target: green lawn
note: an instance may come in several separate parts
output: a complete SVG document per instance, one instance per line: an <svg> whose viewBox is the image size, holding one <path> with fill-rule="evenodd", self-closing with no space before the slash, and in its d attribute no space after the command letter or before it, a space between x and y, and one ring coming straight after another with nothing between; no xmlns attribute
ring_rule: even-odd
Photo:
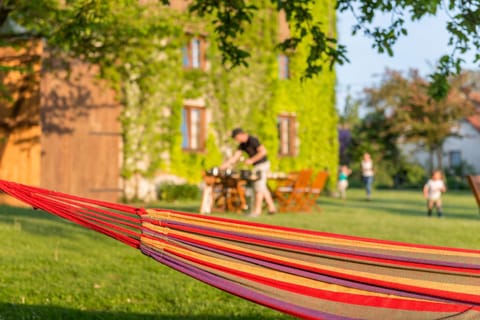
<svg viewBox="0 0 480 320"><path fill-rule="evenodd" d="M38 211L2 206L0 212L0 320L16 319L219 319L291 319L275 311L253 304L210 287L159 264L136 250L89 230ZM291 213L263 216L254 221L338 233L427 244L480 249L480 216L473 196L468 192L448 192L444 197L445 218L426 217L424 201L420 191L375 191L373 201L364 200L363 190L352 190L348 191L348 201L331 198L323 198L318 201L323 211L306 214L295 214ZM160 204L157 206L196 212L199 203ZM240 219L247 219L237 214L223 214L219 216Z"/></svg>

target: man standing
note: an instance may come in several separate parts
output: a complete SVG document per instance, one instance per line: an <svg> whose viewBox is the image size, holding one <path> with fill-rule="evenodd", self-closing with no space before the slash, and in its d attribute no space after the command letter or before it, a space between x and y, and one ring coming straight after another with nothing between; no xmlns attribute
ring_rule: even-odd
<svg viewBox="0 0 480 320"><path fill-rule="evenodd" d="M250 215L257 218L261 213L264 198L267 204L269 213L272 214L276 212L276 209L271 195L267 185L267 174L270 168L270 162L268 161L266 148L261 144L257 138L246 133L240 128L235 128L232 132L231 137L240 144L239 145L233 156L224 163L221 167L223 169L230 167L240 160L243 151L250 157L244 162L249 165L253 165L253 170L260 173L260 179L256 181L254 185L255 193L255 205L254 210Z"/></svg>

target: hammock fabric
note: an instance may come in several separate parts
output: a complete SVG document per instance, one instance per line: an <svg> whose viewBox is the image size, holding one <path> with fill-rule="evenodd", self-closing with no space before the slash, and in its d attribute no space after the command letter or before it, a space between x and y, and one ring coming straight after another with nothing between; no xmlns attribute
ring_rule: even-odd
<svg viewBox="0 0 480 320"><path fill-rule="evenodd" d="M480 319L480 251L393 242L296 229L158 209L146 209L88 199L0 180L0 190L32 206L105 234L139 250L161 263L208 284L243 298L288 314L308 319Z"/></svg>

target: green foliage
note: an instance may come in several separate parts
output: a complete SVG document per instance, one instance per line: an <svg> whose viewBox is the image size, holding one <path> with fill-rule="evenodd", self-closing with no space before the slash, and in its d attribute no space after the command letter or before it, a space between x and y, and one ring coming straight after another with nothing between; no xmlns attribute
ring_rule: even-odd
<svg viewBox="0 0 480 320"><path fill-rule="evenodd" d="M338 161L338 144L337 127L338 119L335 107L335 73L327 68L323 70L322 74L308 79L300 80L306 63L304 58L309 52L309 42L298 45L296 53L290 57L290 71L292 78L287 81L278 79L278 74L273 75L277 78L275 85L277 89L274 93L273 107L278 113L289 112L296 114L298 125L297 132L300 144L297 157L283 157L274 161L273 165L283 171L297 170L303 168L311 168L316 171L327 169L330 173L328 188L333 188L336 184ZM327 1L321 1L309 10L320 20L322 24L331 26L328 32L334 35L336 31L334 17L324 13L333 11L333 4ZM278 144L271 146L274 150L278 150Z"/></svg>
<svg viewBox="0 0 480 320"><path fill-rule="evenodd" d="M393 178L396 173L395 167L394 169L392 163L393 162L384 161L375 164L375 169L374 186L378 188L391 188L394 186L394 182Z"/></svg>
<svg viewBox="0 0 480 320"><path fill-rule="evenodd" d="M448 190L469 190L470 188L469 184L465 177L464 176L452 175L448 174L445 176L446 186Z"/></svg>
<svg viewBox="0 0 480 320"><path fill-rule="evenodd" d="M375 171L374 186L378 188L410 189L415 188L417 189L422 188L427 180L427 173L424 167L416 163L409 162L405 157L401 156L394 161L392 159L384 158L380 161L375 161L374 164ZM352 173L349 179L349 183L351 187L363 187L360 164L360 160L352 159L353 161L350 166Z"/></svg>
<svg viewBox="0 0 480 320"><path fill-rule="evenodd" d="M253 48L249 68L241 67L230 69L221 64L218 58L222 49L210 45L208 54L212 69L206 73L208 80L204 79L205 73L185 71L182 86L190 89L181 91L190 98L197 98L202 92L206 99L206 104L211 113L212 120L206 147L206 154L186 153L181 149L181 103L177 103L171 110L171 118L169 122L169 152L172 159L167 166L169 171L186 178L191 182L198 181L202 170L219 164L222 160L222 155L219 150L228 147L236 147L231 141L229 133L233 127L240 126L260 139L265 144L272 162L272 169L286 171L308 167L318 170L328 168L332 171L332 176L336 177L337 158L336 115L334 107L334 91L335 75L332 70L307 81L299 81L304 65L304 58L308 50L308 44L302 44L291 58L290 70L293 78L289 80L278 80L278 52L275 48L278 31L278 18L268 1L257 1L258 13L250 26L246 26L237 40L246 47ZM278 142L277 115L283 112L292 112L296 114L300 128L298 135L300 142L300 150L296 157L277 158ZM325 16L325 2L315 8L315 13L327 22L331 17ZM215 41L209 33L207 40L210 44Z"/></svg>
<svg viewBox="0 0 480 320"><path fill-rule="evenodd" d="M360 162L362 155L366 152L371 154L375 167L380 163L387 162L397 163L400 155L400 152L397 146L398 134L393 132L391 129L393 123L392 119L388 118L383 110L376 110L374 109L363 118L360 123L355 126L352 130L352 140L348 151L351 160Z"/></svg>
<svg viewBox="0 0 480 320"><path fill-rule="evenodd" d="M22 25L44 38L55 47L62 48L73 55L94 61L103 60L106 56L112 65L118 62L115 58L117 49L124 45L136 47L138 39L148 39L152 32L161 34L163 29L170 27L161 23L169 20L156 19L159 23L152 29L143 24L145 16L140 14L138 10L157 11L165 11L168 0L160 0L148 5L140 6L138 0L69 0L65 6L58 0L2 0L0 4L0 26L9 15ZM322 73L327 63L331 68L335 63L343 64L348 61L345 47L337 42L336 35L332 32L331 21L326 23L315 11L319 4L316 0L268 0L254 5L245 0L233 1L195 0L190 3L190 11L210 22L216 37L211 39L216 42L225 65L242 67L249 65L254 55L254 47L246 46L240 39L247 32L248 27L256 23L256 17L263 15L262 9L267 6L276 11L283 11L292 29L291 37L280 43L275 39L275 46L285 52L297 51L302 45L308 44L304 60L303 77L307 79ZM400 38L409 34L404 24L408 20L417 21L443 10L450 17L445 26L450 35L449 44L451 52L444 55L439 59L437 70L431 76L429 95L438 100L446 97L448 85L447 78L451 75L459 72L463 61L461 56L469 50L477 51L473 62L480 62L480 37L478 30L480 23L480 5L478 1L451 0L446 6L441 0L424 0L420 1L384 0L379 1L363 0L338 0L335 7L321 15L332 16L335 11L352 11L357 19L352 29L353 34L361 33L372 39L374 47L381 53L393 54L393 47ZM377 26L375 22L377 16L390 14L390 23L385 26ZM129 13L122 18L121 12ZM104 57L98 53L105 53Z"/></svg>
<svg viewBox="0 0 480 320"><path fill-rule="evenodd" d="M290 52L292 80L278 80L278 16L275 5L269 0L257 1L254 6L231 2L219 4L209 1L194 3L193 11L202 13L201 17L170 9L157 2L140 5L138 0L73 0L63 7L54 0L42 0L30 6L25 2L13 9L12 15L18 22L46 38L52 47L100 66L101 76L109 80L118 93L124 108L121 116L123 145L123 160L122 177L128 180L135 176L152 177L159 171L166 171L181 176L191 182L199 182L202 170L221 163L223 156L220 150L233 146L229 133L233 127L241 126L261 139L267 148L274 170L290 170L308 167L319 170L329 168L336 177L337 157L336 116L334 105L335 72L330 70L301 82L302 71L307 67L316 68L327 66L329 62L324 60L320 63L304 60L316 45L316 38L332 44L315 24L315 39L309 38L298 42L295 52ZM181 127L183 103L185 99L203 99L210 119L205 152L183 151ZM333 4L326 0L314 5L293 4L288 8L290 23L294 28L296 16L304 15L294 36L301 38L301 30L306 31L309 15L328 27L329 35L335 36L335 21ZM276 158L278 148L277 115L282 112L294 112L298 118L300 147L297 158ZM209 68L205 70L184 70L182 64L182 48L192 35L206 37ZM216 43L217 35L229 37L250 52L249 67L239 66L233 69L226 65L223 54L229 50L228 41ZM205 23L219 14L221 20L230 17L231 23L226 29L218 30L221 25ZM39 10L41 22L30 19ZM246 20L251 23L235 25L235 21ZM208 7L218 5L222 6L219 10ZM232 25L238 33L230 34ZM317 47L315 55L322 55ZM52 10L43 12L47 6Z"/></svg>
<svg viewBox="0 0 480 320"><path fill-rule="evenodd" d="M466 190L470 189L469 183L466 178L467 175L475 175L476 173L475 168L470 165L466 162L462 160L461 164L455 167L445 170L445 179L447 183L447 188L454 190Z"/></svg>
<svg viewBox="0 0 480 320"><path fill-rule="evenodd" d="M252 23L253 12L258 9L255 5L248 4L243 1L220 2L212 0L203 1L193 2L189 9L193 12L197 12L200 17L211 17L215 16L216 21L228 21L228 23L217 23L215 26L215 32L218 38L218 47L222 53L222 63L231 62L233 67L241 65L247 66L246 59L251 55L246 51L236 46L232 40L239 37L245 32L245 24Z"/></svg>
<svg viewBox="0 0 480 320"><path fill-rule="evenodd" d="M222 63L229 62L233 66L246 66L250 64L251 52L251 48L244 48L239 40L247 31L249 24L254 25L256 21L254 17L262 15L262 9L267 6L278 11L283 11L293 31L291 37L278 44L276 38L274 44L284 52L296 51L300 46L308 44L307 53L303 58L306 63L303 74L306 79L322 73L326 61L332 69L334 63L343 63L348 60L345 55L345 46L337 44L336 38L332 34L330 25L325 26L322 16L331 16L331 12L319 16L315 10L318 6L314 1L267 1L262 1L262 4L251 5L244 1L232 1L222 2L211 0L205 1L193 1L190 10L202 16L209 15L211 20L215 23L215 32L217 36L218 46L222 54Z"/></svg>
<svg viewBox="0 0 480 320"><path fill-rule="evenodd" d="M174 201L187 200L198 200L200 197L200 190L198 186L193 184L183 184L165 183L161 183L157 188L157 196L158 200L170 202Z"/></svg>
<svg viewBox="0 0 480 320"><path fill-rule="evenodd" d="M360 123L361 120L359 115L359 111L362 104L361 99L354 99L349 90L346 97L343 111L339 118L339 123L342 127L347 128L353 128Z"/></svg>
<svg viewBox="0 0 480 320"><path fill-rule="evenodd" d="M422 145L430 152L437 155L439 165L441 169L442 147L443 143L448 137L457 135L453 129L460 120L474 113L474 108L465 93L467 88L466 83L468 78L465 74L449 79L448 96L440 100L433 100L428 96L429 84L425 79L421 78L416 70L411 70L406 78L399 72L387 70L381 83L378 87L366 88L366 104L373 110L373 115L378 118L375 128L383 136L390 137L391 145L384 150L395 150L394 145L400 137L406 142L416 143Z"/></svg>
<svg viewBox="0 0 480 320"><path fill-rule="evenodd" d="M406 181L402 182L404 186L414 188L412 187L421 188L423 185L427 180L427 173L425 169L425 168L418 164L406 163L405 162L404 166L404 170Z"/></svg>
<svg viewBox="0 0 480 320"><path fill-rule="evenodd" d="M449 44L451 51L439 58L437 69L431 76L429 94L437 100L447 97L449 83L446 79L453 74L460 72L463 61L462 57L469 49L480 53L480 37L478 31L480 24L480 3L476 1L451 0L446 6L441 0L408 1L394 0L371 1L367 0L338 0L335 5L338 12L351 11L357 19L352 28L353 35L360 33L371 39L374 47L380 53L394 54L393 48L397 41L409 33L405 25L406 20L417 21L444 10L450 18L445 25L450 35ZM276 10L284 12L293 31L290 38L277 45L284 52L295 51L304 43L313 40L304 59L306 63L303 72L304 79L323 73L325 61L331 66L335 63L343 64L348 61L346 48L337 42L336 37L330 33L330 26L320 19L314 12L317 2L313 0L302 1L290 0L281 1L270 0ZM224 62L230 62L233 66L250 64L251 51L236 40L244 33L247 24L253 24L255 15L259 14L261 6L249 5L246 0L225 2L210 0L192 0L191 10L200 15L210 14L212 22L216 25L217 40L221 49ZM386 14L390 15L390 22L383 26L377 26L376 18ZM480 54L475 54L474 62L480 61ZM165 4L169 0L162 0Z"/></svg>
<svg viewBox="0 0 480 320"><path fill-rule="evenodd" d="M394 53L393 47L400 38L409 35L405 25L406 20L419 21L428 16L434 15L443 10L449 18L445 25L449 33L449 51L439 57L437 67L430 77L428 94L436 100L441 100L447 97L450 85L448 81L449 77L460 72L463 61L462 57L469 49L477 53L474 57L474 62L480 62L480 37L478 30L480 23L480 1L473 1L453 0L448 2L448 5L439 0L406 1L398 0L365 1L361 0L339 0L336 5L339 11L351 11L358 20L353 27L353 34L362 33L373 40L373 46L380 53L388 53L391 57ZM375 21L377 17L386 14L390 15L390 23L385 26L378 26Z"/></svg>
<svg viewBox="0 0 480 320"><path fill-rule="evenodd" d="M230 137L230 131L235 127L240 126L253 135L258 136L267 149L272 163L272 170L288 171L308 167L318 170L329 168L333 177L336 177L338 146L336 132L337 117L334 106L334 94L335 72L326 70L323 75L301 82L300 78L305 63L303 59L308 49L306 44L299 47L297 52L291 56L290 68L292 80L278 80L278 51L275 47L278 34L278 18L269 1L257 1L258 12L250 26L246 26L238 40L247 47L254 48L248 68L240 67L229 69L220 63L220 49L211 45L208 54L212 69L207 72L208 81L197 81L199 93L202 92L211 115L211 124L205 153L187 153L181 149L181 136L180 127L182 106L180 102L172 108L169 123L169 152L172 160L165 168L193 182L200 180L201 170L220 164L223 160L220 149L237 147ZM296 114L299 125L298 137L300 141L300 148L297 156L280 158L276 155L279 150L277 116L285 111ZM185 72L183 85L190 88L195 76L201 77L202 73ZM326 21L332 18L325 16L327 2L322 2L314 11ZM207 42L213 41L213 35L208 34ZM192 94L191 98L199 97Z"/></svg>

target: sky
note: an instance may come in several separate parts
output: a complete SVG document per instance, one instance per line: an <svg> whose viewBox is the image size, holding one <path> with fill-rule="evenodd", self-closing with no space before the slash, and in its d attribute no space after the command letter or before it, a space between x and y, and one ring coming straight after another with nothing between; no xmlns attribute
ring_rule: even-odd
<svg viewBox="0 0 480 320"><path fill-rule="evenodd" d="M446 14L442 11L437 17L427 17L418 22L407 24L408 35L400 39L394 47L394 56L390 57L386 54L380 54L371 48L372 41L361 34L351 37L351 28L355 21L353 15L349 13L338 13L338 19L337 28L339 36L339 42L347 46L349 63L336 67L337 75L337 109L342 112L345 99L349 91L353 97L357 97L365 87L380 83L380 76L386 68L402 71L407 71L412 68L418 69L422 76L426 76L434 70L435 64L442 54L452 51L448 47L448 34L445 28ZM474 70L475 66L472 62L473 53L466 56L465 67Z"/></svg>

